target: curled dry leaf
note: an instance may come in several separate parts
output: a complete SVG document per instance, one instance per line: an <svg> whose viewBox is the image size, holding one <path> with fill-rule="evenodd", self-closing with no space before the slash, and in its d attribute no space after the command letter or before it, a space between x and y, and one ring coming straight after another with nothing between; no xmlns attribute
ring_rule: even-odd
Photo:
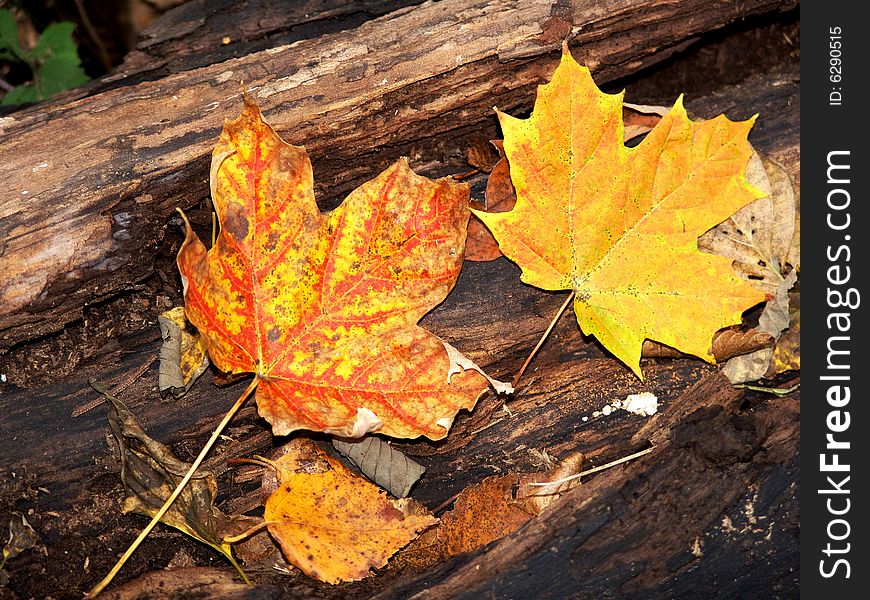
<svg viewBox="0 0 870 600"><path fill-rule="evenodd" d="M699 239L699 248L731 258L735 271L751 284L768 294L769 299L760 318L757 331L770 334L777 346L783 332L790 329L790 297L800 299L789 291L796 281L800 258L798 193L784 167L767 158L754 153L747 170L747 177L752 183L765 192L766 196L752 203L712 229ZM730 358L725 364L723 372L733 384L757 380L779 372L773 362L775 350L770 346ZM780 365L795 365L789 360L782 361L783 353L790 353L784 348L799 346L799 320L779 354Z"/></svg>
<svg viewBox="0 0 870 600"><path fill-rule="evenodd" d="M122 401L110 395L105 387L92 381L91 386L105 396L109 404L108 420L119 447L121 467L121 479L126 493L122 510L126 513L132 512L153 517L159 510L189 469L190 465L176 458L169 448L147 435L131 412ZM162 522L217 550L229 560L247 582L246 577L233 557L231 546L222 540L224 530L232 528L232 521L214 506L217 490L215 475L208 471L198 471L162 518Z"/></svg>
<svg viewBox="0 0 870 600"><path fill-rule="evenodd" d="M664 116L668 113L669 109L663 106L632 104L625 102L623 105L623 118L625 127L624 134L624 139L626 142L639 136L647 133L653 129Z"/></svg>
<svg viewBox="0 0 870 600"><path fill-rule="evenodd" d="M578 452L567 457L557 466L544 473L512 474L488 477L480 483L464 489L455 499L452 510L444 515L436 527L425 532L397 556L395 560L400 566L424 567L463 553L471 552L491 542L511 534L565 493L580 484L579 478L564 482L556 481L579 473L585 456ZM557 482L550 485L538 487L530 484L550 481Z"/></svg>
<svg viewBox="0 0 870 600"><path fill-rule="evenodd" d="M774 339L779 339L781 333L789 327L790 320L789 307L789 290L795 283L797 276L797 270L792 270L780 284L773 298L767 302L759 320L758 330L769 333ZM732 384L737 384L760 379L769 371L774 348L765 348L750 353L734 357L727 361L723 369L723 373Z"/></svg>
<svg viewBox="0 0 870 600"><path fill-rule="evenodd" d="M466 160L470 165L483 172L489 173L499 161L501 157L501 153L496 150L500 149L497 141L487 141L481 137L475 137L470 142L466 152Z"/></svg>
<svg viewBox="0 0 870 600"><path fill-rule="evenodd" d="M565 478L578 474L585 460L585 455L580 452L575 452L567 457L556 467L547 473L523 475L520 479L519 489L516 495L517 501L522 501L525 509L535 515L539 514L563 494L580 485L580 479L576 478L568 481L559 481ZM543 486L531 486L532 483L546 483L553 482Z"/></svg>
<svg viewBox="0 0 870 600"><path fill-rule="evenodd" d="M177 398L187 392L196 380L208 367L209 363L204 343L200 335L188 322L183 307L175 307L157 316L163 342L159 353L160 362L158 386L161 393L168 390Z"/></svg>
<svg viewBox="0 0 870 600"><path fill-rule="evenodd" d="M726 328L714 333L711 352L718 363L726 362L729 358L764 348L772 348L777 340L769 333L753 329L743 331L738 328ZM685 355L670 347L647 340L643 344L642 357L674 358L685 356Z"/></svg>
<svg viewBox="0 0 870 600"><path fill-rule="evenodd" d="M426 469L409 458L382 439L374 436L369 436L360 440L344 440L336 439L332 441L333 446L357 467L363 474L397 498L404 498Z"/></svg>
<svg viewBox="0 0 870 600"><path fill-rule="evenodd" d="M755 119L735 123L722 116L703 122L690 121L680 99L638 146L629 149L623 144L622 95L603 94L594 83L588 69L577 64L564 45L562 59L550 83L540 86L532 115L525 120L498 113L504 136L504 146L518 199L513 210L503 213L475 212L495 236L503 253L522 268L522 281L545 290L574 290L574 310L582 331L593 335L610 351L642 378L639 363L644 339L651 339L712 362L710 342L716 330L740 322L743 311L764 299L764 295L734 275L729 259L698 251L698 237L763 194L746 182L745 167L753 152L746 138Z"/></svg>
<svg viewBox="0 0 870 600"><path fill-rule="evenodd" d="M787 371L800 369L800 291L798 282L789 292L789 306L790 322L789 327L780 337L777 341L766 377L772 377L777 374Z"/></svg>
<svg viewBox="0 0 870 600"><path fill-rule="evenodd" d="M186 239L179 252L178 264L184 286L186 313L203 336L210 358L218 369L231 373L253 372L258 380L256 395L259 412L272 426L275 436L306 428L356 438L374 430L392 436L442 438L458 410L471 408L488 384L478 372L466 371L447 377L451 364L441 340L416 324L423 315L445 298L457 279L462 263L468 214L468 188L447 178L432 180L414 174L404 158L352 192L336 210L322 215L314 200L312 166L303 148L286 144L262 118L259 109L248 97L240 118L226 123L213 155L211 171L212 197L222 228L215 244L208 252L188 224Z"/></svg>
<svg viewBox="0 0 870 600"><path fill-rule="evenodd" d="M0 559L0 569L1 571L7 560L14 558L23 552L34 547L38 544L39 540L38 536L23 514L16 512L12 512L9 524L9 535L7 540L2 549L2 559Z"/></svg>
<svg viewBox="0 0 870 600"><path fill-rule="evenodd" d="M484 203L472 201L471 206L476 209L488 212L503 212L511 210L516 202L516 194L510 178L509 165L504 155L503 145L500 139L492 142L498 152L500 158L490 171L487 180ZM465 259L473 261L490 261L502 256L495 239L480 219L473 215L468 223L468 233Z"/></svg>
<svg viewBox="0 0 870 600"><path fill-rule="evenodd" d="M381 568L395 552L416 537L418 533L436 523L437 519L427 514L407 514L378 487L354 474L338 461L328 456L310 440L296 439L285 446L284 454L270 464L276 469L279 485L270 495L265 504L264 520L271 534L279 543L288 561L311 577L331 584L361 579L368 576L370 568Z"/></svg>

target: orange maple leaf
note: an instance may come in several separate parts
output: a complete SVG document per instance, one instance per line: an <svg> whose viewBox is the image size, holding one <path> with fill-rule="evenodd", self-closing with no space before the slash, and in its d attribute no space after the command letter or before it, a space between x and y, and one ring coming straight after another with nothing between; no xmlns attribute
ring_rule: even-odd
<svg viewBox="0 0 870 600"><path fill-rule="evenodd" d="M350 194L340 207L323 215L314 203L312 166L303 148L284 143L262 118L259 109L248 97L240 118L226 123L213 155L211 170L212 197L222 228L214 246L208 251L187 223L187 236L178 254L188 318L201 332L214 365L226 373L253 372L258 379L257 398L259 413L271 423L276 436L302 428L355 437L374 431L397 437L444 437L459 409L472 407L488 383L472 363L415 323L428 311L444 299L453 286L461 268L468 211L468 187L445 178L434 181L414 174L403 158Z"/></svg>
<svg viewBox="0 0 870 600"><path fill-rule="evenodd" d="M745 168L752 151L746 137L755 119L735 123L722 116L703 122L689 121L681 99L636 148L626 148L623 142L622 93L608 96L597 88L588 69L576 63L565 45L560 63L550 83L540 86L531 118L523 120L498 112L517 200L514 210L502 213L473 212L491 229L503 253L522 268L522 281L547 290L575 290L574 309L582 331L593 336L642 378L639 363L643 341L648 338L711 361L711 336L720 328L740 322L742 311L764 299L764 295L735 276L729 260L698 251L696 238L762 194L745 181Z"/></svg>

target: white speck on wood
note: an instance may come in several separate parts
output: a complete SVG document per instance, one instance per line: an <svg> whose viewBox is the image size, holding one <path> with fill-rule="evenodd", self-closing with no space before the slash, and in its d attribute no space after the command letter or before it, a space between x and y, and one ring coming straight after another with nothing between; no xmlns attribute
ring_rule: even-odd
<svg viewBox="0 0 870 600"><path fill-rule="evenodd" d="M651 416L657 413L658 409L658 401L657 396L649 392L641 392L643 393L629 395L621 404L620 408L629 412L643 416Z"/></svg>

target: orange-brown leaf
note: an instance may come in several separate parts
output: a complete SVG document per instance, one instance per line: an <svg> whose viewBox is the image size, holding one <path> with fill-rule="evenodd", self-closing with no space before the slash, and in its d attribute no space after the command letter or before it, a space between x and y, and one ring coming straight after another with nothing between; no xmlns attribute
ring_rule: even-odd
<svg viewBox="0 0 870 600"><path fill-rule="evenodd" d="M490 214L474 211L494 234L503 253L522 268L522 281L547 290L575 290L574 310L583 332L593 335L640 377L639 360L644 339L651 339L711 361L710 344L714 331L740 321L742 311L765 298L763 294L737 278L728 259L699 252L696 238L760 195L746 181L744 171L752 150L746 139L754 119L735 123L722 116L701 123L688 120L681 98L637 147L628 148L623 144L622 95L603 94L594 83L588 69L577 64L566 48L551 82L540 87L532 116L524 121L499 112L505 147L518 200L512 212Z"/></svg>
<svg viewBox="0 0 870 600"><path fill-rule="evenodd" d="M491 143L497 148L500 158L492 168L488 176L485 194L485 202L483 206L479 206L480 202L472 202L472 207L489 212L505 212L510 210L514 207L516 200L515 191L511 182L508 162L504 155L502 142L498 140ZM476 216L472 216L468 224L468 237L466 247L466 260L486 262L499 258L502 254L495 239L483 223Z"/></svg>
<svg viewBox="0 0 870 600"><path fill-rule="evenodd" d="M450 557L475 550L493 541L511 534L535 515L524 507L524 503L513 498L513 490L520 484L520 476L512 474L488 477L478 484L466 488L456 498L453 509L443 516L437 527L425 532L396 558L402 563L412 565L418 568L442 561Z"/></svg>
<svg viewBox="0 0 870 600"><path fill-rule="evenodd" d="M339 462L328 456L309 440L297 439L288 444L288 451L273 464L278 470L279 487L266 500L264 516L270 533L279 543L287 559L311 577L330 583L363 579L369 574L369 569L382 567L395 552L416 537L417 533L439 521L430 515L407 515L378 487L353 474Z"/></svg>
<svg viewBox="0 0 870 600"><path fill-rule="evenodd" d="M214 152L211 170L212 199L222 227L215 245L208 251L189 226L177 260L184 284L187 316L203 335L212 362L226 373L253 372L258 379L257 401L260 414L270 422L277 436L302 428L356 437L372 430L399 437L443 438L458 410L472 407L487 383L482 375L467 369L447 377L454 367L441 340L415 324L426 312L443 300L456 281L461 266L468 216L468 188L447 178L435 181L413 174L404 158L353 192L338 209L323 215L314 203L312 166L303 148L284 143L262 119L259 110L249 98L239 119L227 121Z"/></svg>

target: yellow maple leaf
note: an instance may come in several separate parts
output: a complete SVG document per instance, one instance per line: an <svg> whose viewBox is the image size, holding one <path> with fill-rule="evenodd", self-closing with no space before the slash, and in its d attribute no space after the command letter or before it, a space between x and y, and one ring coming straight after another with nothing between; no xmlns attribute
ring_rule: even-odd
<svg viewBox="0 0 870 600"><path fill-rule="evenodd" d="M735 276L729 260L698 251L696 238L762 194L746 182L744 171L752 150L746 138L755 118L735 123L722 116L703 122L690 121L680 99L636 148L628 148L623 144L622 94L608 95L598 90L587 68L579 65L564 45L562 59L550 83L540 86L534 109L529 119L520 119L498 112L518 203L510 213L476 213L494 234L503 253L522 268L522 281L547 290L575 290L574 309L582 331L591 334L642 378L639 363L643 341L648 338L712 362L711 337L717 329L740 322L742 311L764 299L764 295Z"/></svg>

